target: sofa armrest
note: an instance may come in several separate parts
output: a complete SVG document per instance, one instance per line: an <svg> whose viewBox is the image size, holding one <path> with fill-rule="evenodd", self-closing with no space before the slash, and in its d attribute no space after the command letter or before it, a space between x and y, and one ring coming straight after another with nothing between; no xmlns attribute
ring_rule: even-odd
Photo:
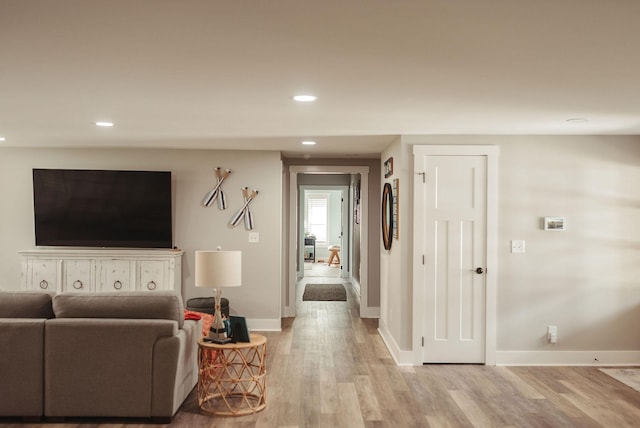
<svg viewBox="0 0 640 428"><path fill-rule="evenodd" d="M38 417L43 415L43 348L45 319L33 319L23 318L17 319L0 318L0 416Z"/></svg>
<svg viewBox="0 0 640 428"><path fill-rule="evenodd" d="M155 350L153 367L154 371L154 388L152 404L152 417L172 417L177 411L197 383L198 376L197 357L197 344L202 327L202 320L186 320L184 325L175 336L158 340Z"/></svg>

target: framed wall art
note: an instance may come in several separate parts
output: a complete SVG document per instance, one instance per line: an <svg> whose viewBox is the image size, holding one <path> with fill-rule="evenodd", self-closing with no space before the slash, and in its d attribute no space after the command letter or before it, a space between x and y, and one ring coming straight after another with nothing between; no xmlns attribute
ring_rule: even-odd
<svg viewBox="0 0 640 428"><path fill-rule="evenodd" d="M566 228L566 222L564 217L554 216L550 216L548 217L544 217L544 231L564 231Z"/></svg>
<svg viewBox="0 0 640 428"><path fill-rule="evenodd" d="M382 204L381 223L383 243L385 249L390 251L392 243L394 225L393 222L393 213L392 209L393 201L392 189L390 183L385 183L384 185L382 197Z"/></svg>
<svg viewBox="0 0 640 428"><path fill-rule="evenodd" d="M393 195L393 223L394 227L393 231L393 235L396 240L399 239L399 179L394 179L392 187Z"/></svg>
<svg viewBox="0 0 640 428"><path fill-rule="evenodd" d="M389 157L384 163L384 166L385 178L387 178L393 175L393 157Z"/></svg>

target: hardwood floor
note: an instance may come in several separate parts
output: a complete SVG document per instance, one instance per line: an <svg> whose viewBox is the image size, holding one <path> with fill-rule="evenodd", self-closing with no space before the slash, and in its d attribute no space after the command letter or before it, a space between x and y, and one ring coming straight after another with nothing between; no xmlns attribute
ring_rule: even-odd
<svg viewBox="0 0 640 428"><path fill-rule="evenodd" d="M476 365L430 365L418 367L399 367L395 365L377 332L377 320L363 320L358 317L356 297L350 288L347 302L301 302L302 285L306 282L335 282L336 278L311 277L302 281L298 291L298 311L296 319L284 319L282 333L267 332L268 344L268 388L266 409L254 415L238 417L213 417L199 412L193 392L173 419L171 426L200 427L372 427L581 427L640 427L640 393L591 367L491 367ZM161 425L129 420L68 420L63 423L24 424L0 419L0 425L12 427L109 428L124 426L152 427Z"/></svg>
<svg viewBox="0 0 640 428"><path fill-rule="evenodd" d="M341 272L340 267L335 265L329 266L327 265L326 260L313 263L311 262L304 262L304 277L329 277L338 278Z"/></svg>

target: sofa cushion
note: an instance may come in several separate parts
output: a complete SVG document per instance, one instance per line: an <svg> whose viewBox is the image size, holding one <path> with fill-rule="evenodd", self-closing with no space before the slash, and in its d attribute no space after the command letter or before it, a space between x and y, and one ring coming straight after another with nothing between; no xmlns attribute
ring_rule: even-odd
<svg viewBox="0 0 640 428"><path fill-rule="evenodd" d="M182 328L184 321L184 309L182 300L180 295L174 292L108 292L104 293L64 293L57 295L53 298L53 312L57 318L104 318L137 319L163 319L174 320L178 322L178 327Z"/></svg>
<svg viewBox="0 0 640 428"><path fill-rule="evenodd" d="M52 293L33 291L0 291L0 318L53 318L52 301Z"/></svg>

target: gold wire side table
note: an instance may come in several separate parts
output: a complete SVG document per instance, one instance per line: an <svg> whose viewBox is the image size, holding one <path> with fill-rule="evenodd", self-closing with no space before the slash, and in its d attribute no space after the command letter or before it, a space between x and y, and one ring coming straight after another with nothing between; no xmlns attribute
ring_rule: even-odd
<svg viewBox="0 0 640 428"><path fill-rule="evenodd" d="M267 340L263 335L251 333L249 343L241 343L217 344L204 341L202 337L198 342L198 364L199 368L198 385L198 404L201 410L209 414L225 416L237 416L253 414L264 409L266 405L267 380L266 365Z"/></svg>

